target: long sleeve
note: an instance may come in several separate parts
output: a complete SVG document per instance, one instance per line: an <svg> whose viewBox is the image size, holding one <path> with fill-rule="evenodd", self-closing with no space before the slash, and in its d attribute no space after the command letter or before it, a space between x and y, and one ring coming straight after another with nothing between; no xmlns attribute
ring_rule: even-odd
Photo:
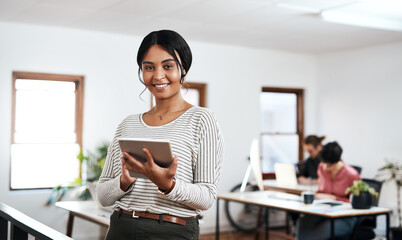
<svg viewBox="0 0 402 240"><path fill-rule="evenodd" d="M196 159L194 161L194 183L187 183L178 179L174 188L166 197L171 200L176 201L194 209L201 210L207 210L212 205L216 198L218 186L220 180L223 161L223 154L224 148L223 137L219 128L219 126L213 114L204 114L200 120L200 136L198 152Z"/></svg>
<svg viewBox="0 0 402 240"><path fill-rule="evenodd" d="M105 164L103 170L96 188L97 199L102 206L110 206L114 204L118 200L126 194L132 190L132 186L125 192L120 188L121 165L120 158L121 154L119 148L117 139L121 133L121 126L120 124L116 131L115 135L111 144L108 149L108 152ZM116 169L113 168L114 165L120 166L120 168Z"/></svg>

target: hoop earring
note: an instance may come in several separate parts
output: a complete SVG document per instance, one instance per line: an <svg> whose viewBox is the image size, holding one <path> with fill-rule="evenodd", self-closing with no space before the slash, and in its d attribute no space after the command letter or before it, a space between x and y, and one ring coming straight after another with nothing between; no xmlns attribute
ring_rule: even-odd
<svg viewBox="0 0 402 240"><path fill-rule="evenodd" d="M140 94L139 97L144 103L144 101L141 96L147 89L146 85L144 89Z"/></svg>
<svg viewBox="0 0 402 240"><path fill-rule="evenodd" d="M139 67L138 72L138 77L141 83L145 86L146 86L145 82L142 80L141 75L141 70Z"/></svg>

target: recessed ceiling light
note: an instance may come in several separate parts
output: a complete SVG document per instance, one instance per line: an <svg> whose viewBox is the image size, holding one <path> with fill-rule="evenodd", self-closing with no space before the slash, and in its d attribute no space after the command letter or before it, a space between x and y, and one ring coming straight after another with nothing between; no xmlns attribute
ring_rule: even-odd
<svg viewBox="0 0 402 240"><path fill-rule="evenodd" d="M342 2L338 5L324 8L318 2L316 3L309 1L304 2L302 1L294 2L278 3L277 6L304 12L319 14L323 20L335 23L365 27L375 28L394 31L402 31L402 0L356 0L354 1L347 1Z"/></svg>
<svg viewBox="0 0 402 240"><path fill-rule="evenodd" d="M321 11L321 16L323 20L337 23L360 26L365 27L376 28L395 31L402 31L402 2L395 0L368 0L364 1L360 1L354 4L342 7L325 10Z"/></svg>

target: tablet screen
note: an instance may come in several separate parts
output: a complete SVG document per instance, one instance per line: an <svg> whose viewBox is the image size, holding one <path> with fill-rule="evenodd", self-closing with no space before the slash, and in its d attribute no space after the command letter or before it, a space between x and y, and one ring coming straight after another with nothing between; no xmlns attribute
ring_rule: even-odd
<svg viewBox="0 0 402 240"><path fill-rule="evenodd" d="M171 163L173 159L171 150L170 141L165 139L157 139L135 138L119 138L118 141L122 152L126 152L128 153L138 160L144 162L146 161L146 157L142 149L147 148L151 153L156 164L162 167L168 167Z"/></svg>

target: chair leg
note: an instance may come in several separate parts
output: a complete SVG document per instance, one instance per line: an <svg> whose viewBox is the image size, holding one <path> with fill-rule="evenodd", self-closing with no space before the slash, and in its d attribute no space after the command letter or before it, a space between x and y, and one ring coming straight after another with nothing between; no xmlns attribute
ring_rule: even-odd
<svg viewBox="0 0 402 240"><path fill-rule="evenodd" d="M289 234L291 233L290 227L290 223L289 223L291 218L290 217L288 212L286 212L286 233Z"/></svg>
<svg viewBox="0 0 402 240"><path fill-rule="evenodd" d="M352 234L350 238L350 240L355 240L357 236L357 233L361 225L361 221L362 222L364 218L362 217L357 217L357 220L353 230Z"/></svg>

